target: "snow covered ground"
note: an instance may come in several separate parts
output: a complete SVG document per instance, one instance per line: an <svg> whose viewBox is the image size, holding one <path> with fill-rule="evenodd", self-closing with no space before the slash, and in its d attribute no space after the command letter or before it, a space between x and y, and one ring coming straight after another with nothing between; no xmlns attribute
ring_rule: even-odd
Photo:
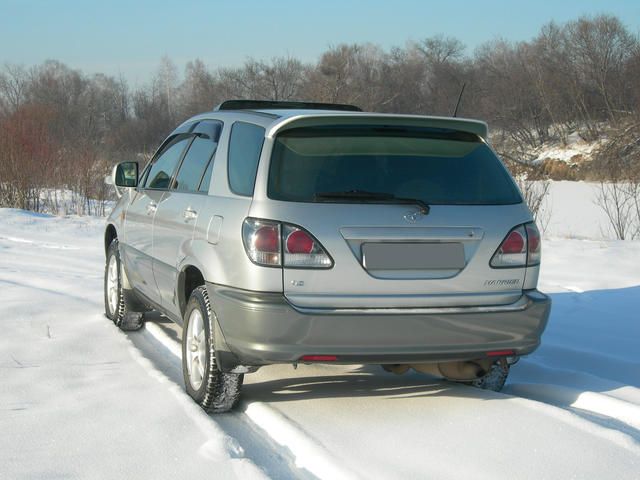
<svg viewBox="0 0 640 480"><path fill-rule="evenodd" d="M553 160L562 161L571 164L579 163L582 161L591 159L593 155L606 139L590 142L584 141L580 136L578 132L574 132L568 136L566 146L559 142L550 142L543 145L533 152L537 156L532 162L537 163L547 160Z"/></svg>
<svg viewBox="0 0 640 480"><path fill-rule="evenodd" d="M395 376L375 367L304 366L272 366L246 377L240 411L223 416L207 416L183 393L178 329L156 315L143 331L123 334L102 315L102 220L76 217L59 218L0 208L0 401L0 478L203 478L532 478L639 478L640 466L640 242L602 240L593 229L586 184L556 182L552 190L554 200L544 248L540 289L553 295L554 307L541 349L514 366L504 393L484 392L415 374ZM570 220L570 231L561 229Z"/></svg>
<svg viewBox="0 0 640 480"><path fill-rule="evenodd" d="M84 479L93 478L201 478L207 473L216 473L218 478L264 478L264 474L246 456L237 441L184 396L182 389L149 362L125 335L117 332L104 316L102 294L103 249L100 243L104 220L77 217L59 218L0 208L0 386L0 478Z"/></svg>
<svg viewBox="0 0 640 480"><path fill-rule="evenodd" d="M542 229L546 238L591 239L595 240L616 238L612 231L606 214L597 203L600 187L598 183L566 181L551 181L548 194L542 205L538 218L538 224Z"/></svg>

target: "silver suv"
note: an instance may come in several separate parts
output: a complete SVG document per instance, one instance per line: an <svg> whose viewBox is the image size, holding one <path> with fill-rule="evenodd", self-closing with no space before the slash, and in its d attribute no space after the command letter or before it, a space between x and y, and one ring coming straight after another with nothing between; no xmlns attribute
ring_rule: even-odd
<svg viewBox="0 0 640 480"><path fill-rule="evenodd" d="M227 101L213 111L189 119L172 132L139 175L137 162L119 163L110 179L121 197L106 223L105 303L107 316L123 329L140 328L146 311L157 310L182 326L183 369L187 393L208 412L223 412L237 404L243 375L271 363L378 364L398 374L410 368L484 388L500 390L514 360L537 349L550 312L550 299L536 290L541 252L540 234L513 179L487 143L487 125L467 119L367 113L348 105L287 102Z"/></svg>

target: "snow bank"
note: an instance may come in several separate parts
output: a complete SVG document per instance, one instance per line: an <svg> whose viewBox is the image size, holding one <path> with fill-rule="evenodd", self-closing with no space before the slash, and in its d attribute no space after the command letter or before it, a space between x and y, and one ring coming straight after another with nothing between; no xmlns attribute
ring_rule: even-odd
<svg viewBox="0 0 640 480"><path fill-rule="evenodd" d="M599 184L587 182L559 181L551 181L548 195L538 216L538 222L546 238L599 239L614 239L615 237L611 230L607 216L597 204L597 200L599 192Z"/></svg>
<svg viewBox="0 0 640 480"><path fill-rule="evenodd" d="M537 156L532 162L537 163L547 160L555 160L565 162L569 164L575 164L585 160L589 161L594 153L602 144L602 140L593 142L587 142L582 139L576 131L568 136L566 146L559 142L551 143L547 143L533 152Z"/></svg>

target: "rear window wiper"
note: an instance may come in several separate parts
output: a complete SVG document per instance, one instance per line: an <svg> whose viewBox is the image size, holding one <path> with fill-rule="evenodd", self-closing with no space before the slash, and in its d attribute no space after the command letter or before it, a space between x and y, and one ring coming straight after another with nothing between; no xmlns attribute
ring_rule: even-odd
<svg viewBox="0 0 640 480"><path fill-rule="evenodd" d="M422 214L429 214L430 206L420 199L398 197L393 194L384 192L374 192L362 190L348 190L350 191L332 192L319 192L314 195L314 200L361 200L366 202L377 203L408 204L413 204L419 206Z"/></svg>

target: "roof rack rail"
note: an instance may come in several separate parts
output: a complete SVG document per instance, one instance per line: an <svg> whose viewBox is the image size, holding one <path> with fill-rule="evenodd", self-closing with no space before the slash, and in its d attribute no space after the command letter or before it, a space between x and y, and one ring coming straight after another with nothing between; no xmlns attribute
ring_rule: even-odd
<svg viewBox="0 0 640 480"><path fill-rule="evenodd" d="M289 101L250 100L227 100L218 105L214 110L251 110L274 109L302 109L346 111L361 112L362 110L358 107L353 105L329 103Z"/></svg>

